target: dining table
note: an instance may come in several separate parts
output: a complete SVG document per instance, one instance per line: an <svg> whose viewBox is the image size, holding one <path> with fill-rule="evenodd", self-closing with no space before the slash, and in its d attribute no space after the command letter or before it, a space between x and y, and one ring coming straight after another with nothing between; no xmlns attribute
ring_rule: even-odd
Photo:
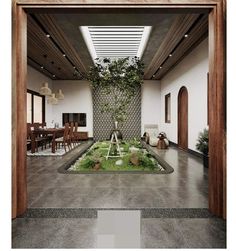
<svg viewBox="0 0 236 251"><path fill-rule="evenodd" d="M36 145L36 138L42 135L45 136L51 136L52 138L52 144L51 149L52 153L55 153L56 145L55 139L59 137L63 136L64 130L66 129L62 128L37 128L39 129L32 130L31 141L31 153L35 153Z"/></svg>

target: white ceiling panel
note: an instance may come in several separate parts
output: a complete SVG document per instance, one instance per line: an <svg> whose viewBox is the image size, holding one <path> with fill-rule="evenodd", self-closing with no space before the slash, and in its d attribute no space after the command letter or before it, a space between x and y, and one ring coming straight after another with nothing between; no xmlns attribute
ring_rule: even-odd
<svg viewBox="0 0 236 251"><path fill-rule="evenodd" d="M93 60L98 57L118 58L127 57L132 57L136 56L141 58L151 32L151 26L81 26L80 28Z"/></svg>

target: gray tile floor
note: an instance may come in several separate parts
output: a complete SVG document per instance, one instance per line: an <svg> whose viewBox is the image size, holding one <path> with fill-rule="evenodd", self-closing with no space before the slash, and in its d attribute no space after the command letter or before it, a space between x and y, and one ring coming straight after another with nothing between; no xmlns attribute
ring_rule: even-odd
<svg viewBox="0 0 236 251"><path fill-rule="evenodd" d="M88 208L128 208L132 207L184 208L206 208L208 205L208 192L207 173L202 166L201 161L182 151L172 148L168 150L156 150L167 162L171 164L175 171L170 174L72 174L62 174L57 172L59 165L68 160L73 154L72 152L65 157L28 157L28 205L30 208L65 207L72 208L77 207Z"/></svg>
<svg viewBox="0 0 236 251"><path fill-rule="evenodd" d="M207 170L204 170L201 160L173 147L166 150L156 150L174 169L174 173L161 175L147 174L64 174L56 172L59 166L73 157L77 149L63 157L28 157L28 208L35 208L152 208L208 208L208 181ZM18 248L54 248L96 248L96 229L97 219L85 219L77 218L71 219L61 218L57 219L49 218L19 218L13 221L13 247ZM141 218L141 247L146 248L168 248L179 247L205 248L226 247L225 221L216 218L194 219L175 219L165 218L147 219Z"/></svg>
<svg viewBox="0 0 236 251"><path fill-rule="evenodd" d="M19 218L13 221L12 246L14 248L97 248L97 219L61 218L57 219L49 218ZM220 219L170 219L166 218L146 219L141 218L141 248L226 248L226 228L225 223Z"/></svg>

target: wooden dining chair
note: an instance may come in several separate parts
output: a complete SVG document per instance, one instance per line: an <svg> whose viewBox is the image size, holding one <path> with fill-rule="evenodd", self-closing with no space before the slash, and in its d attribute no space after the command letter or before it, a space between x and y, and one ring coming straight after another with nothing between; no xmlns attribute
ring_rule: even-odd
<svg viewBox="0 0 236 251"><path fill-rule="evenodd" d="M49 139L47 135L43 133L44 123L39 123L37 122L32 124L35 131L36 130L42 130L42 133L38 133L36 139L37 137L37 140L41 142L41 143L42 151L44 146L46 150L47 146L47 142L49 145L50 143Z"/></svg>
<svg viewBox="0 0 236 251"><path fill-rule="evenodd" d="M74 138L74 124L75 123L71 122L69 132L69 138L71 148L73 143L73 147L75 145Z"/></svg>
<svg viewBox="0 0 236 251"><path fill-rule="evenodd" d="M29 145L31 145L33 137L32 137L33 135L32 128L34 128L31 123L27 123L27 145L31 144ZM45 139L40 137L38 137L36 136L34 140L35 140L35 149L38 153L38 148L40 142L41 144L42 149L43 151L43 147L45 143Z"/></svg>
<svg viewBox="0 0 236 251"><path fill-rule="evenodd" d="M70 130L69 124L67 122L65 125L65 129L63 135L63 137L57 138L55 140L56 146L56 150L57 150L59 145L59 148L61 144L62 144L65 150L66 153L67 149L66 151L66 145L70 151L71 147L71 144L69 136Z"/></svg>
<svg viewBox="0 0 236 251"><path fill-rule="evenodd" d="M79 143L79 139L78 135L79 137L78 128L78 122L75 122L74 130L73 135L73 139L75 143Z"/></svg>

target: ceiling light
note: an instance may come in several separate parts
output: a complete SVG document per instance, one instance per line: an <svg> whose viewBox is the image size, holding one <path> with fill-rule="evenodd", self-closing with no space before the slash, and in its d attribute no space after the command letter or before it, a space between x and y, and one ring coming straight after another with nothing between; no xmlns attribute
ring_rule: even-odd
<svg viewBox="0 0 236 251"><path fill-rule="evenodd" d="M155 74L151 77L155 78Z"/></svg>
<svg viewBox="0 0 236 251"><path fill-rule="evenodd" d="M74 69L77 67L73 66Z"/></svg>
<svg viewBox="0 0 236 251"><path fill-rule="evenodd" d="M169 54L169 57L172 57L172 54Z"/></svg>
<svg viewBox="0 0 236 251"><path fill-rule="evenodd" d="M50 104L54 105L58 104L58 100L55 96L55 93L51 94L51 95L48 99L47 101L49 105Z"/></svg>
<svg viewBox="0 0 236 251"><path fill-rule="evenodd" d="M50 34L46 34L46 35L49 39L50 35Z"/></svg>
<svg viewBox="0 0 236 251"><path fill-rule="evenodd" d="M187 38L188 36L188 34L185 34L184 37Z"/></svg>
<svg viewBox="0 0 236 251"><path fill-rule="evenodd" d="M44 69L44 67L42 66L39 68Z"/></svg>
<svg viewBox="0 0 236 251"><path fill-rule="evenodd" d="M55 78L57 76L53 75L51 75Z"/></svg>
<svg viewBox="0 0 236 251"><path fill-rule="evenodd" d="M66 57L66 54L63 54L63 57Z"/></svg>
<svg viewBox="0 0 236 251"><path fill-rule="evenodd" d="M48 87L48 83L46 82L44 82L42 87L41 87L39 92L41 95L50 96L52 92L50 88Z"/></svg>
<svg viewBox="0 0 236 251"><path fill-rule="evenodd" d="M59 89L57 94L54 96L59 100L63 100L64 98L64 94L63 94L61 89Z"/></svg>
<svg viewBox="0 0 236 251"><path fill-rule="evenodd" d="M159 69L162 69L162 66L160 66Z"/></svg>

